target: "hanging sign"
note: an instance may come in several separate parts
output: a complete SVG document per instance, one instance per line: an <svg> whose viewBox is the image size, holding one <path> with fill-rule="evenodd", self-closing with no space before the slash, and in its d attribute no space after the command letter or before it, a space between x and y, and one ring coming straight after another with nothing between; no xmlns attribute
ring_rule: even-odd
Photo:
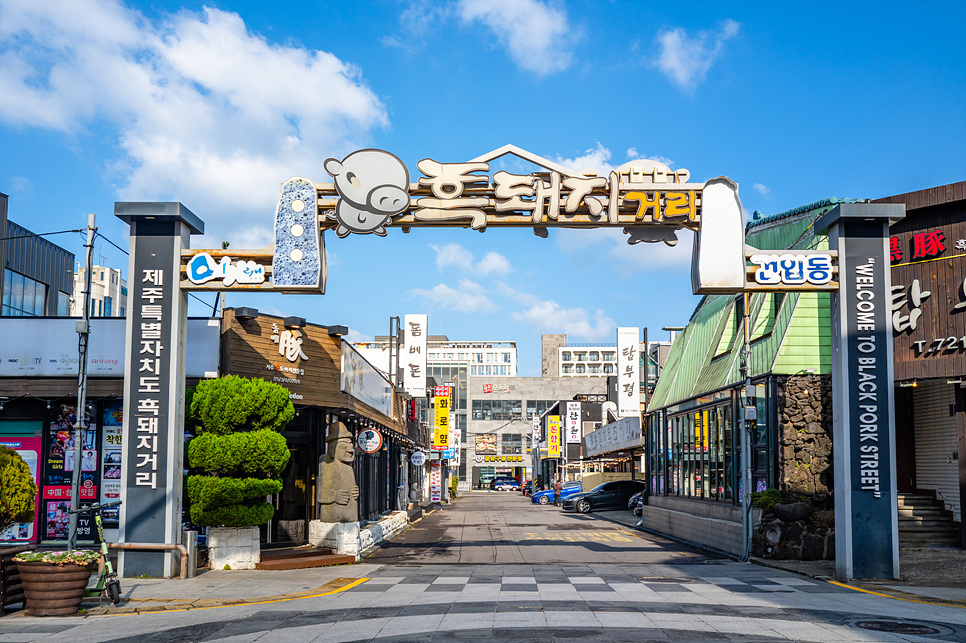
<svg viewBox="0 0 966 643"><path fill-rule="evenodd" d="M420 315L408 314L404 318L404 337L400 361L403 369L403 382L406 393L412 398L424 398L426 394L426 356L428 316L424 314Z"/></svg>
<svg viewBox="0 0 966 643"><path fill-rule="evenodd" d="M450 423L450 405L449 388L445 386L435 386L434 409L434 436L432 449L435 451L445 451L449 449L450 441L449 437Z"/></svg>
<svg viewBox="0 0 966 643"><path fill-rule="evenodd" d="M538 445L542 439L541 434L541 417L535 414L532 418L532 445Z"/></svg>
<svg viewBox="0 0 966 643"><path fill-rule="evenodd" d="M837 251L794 250L778 251L755 251L745 256L748 264L745 291L766 291L770 290L783 292L836 290L839 286L838 281Z"/></svg>
<svg viewBox="0 0 966 643"><path fill-rule="evenodd" d="M548 458L560 457L561 453L560 418L559 416L552 415L548 417Z"/></svg>
<svg viewBox="0 0 966 643"><path fill-rule="evenodd" d="M369 428L359 431L357 438L357 445L359 449L365 453L375 453L381 449L383 442L383 437L379 431Z"/></svg>
<svg viewBox="0 0 966 643"><path fill-rule="evenodd" d="M617 346L618 388L618 417L634 417L640 415L640 368L638 351L640 331L638 327L618 327L617 332Z"/></svg>
<svg viewBox="0 0 966 643"><path fill-rule="evenodd" d="M581 403L578 401L571 401L566 403L566 444L579 444L581 441L580 420L581 412Z"/></svg>
<svg viewBox="0 0 966 643"><path fill-rule="evenodd" d="M442 489L442 464L440 460L435 460L431 463L430 476L430 484L431 502L440 502Z"/></svg>
<svg viewBox="0 0 966 643"><path fill-rule="evenodd" d="M411 454L410 460L413 465L417 467L422 467L426 460L426 455L421 451L416 451Z"/></svg>

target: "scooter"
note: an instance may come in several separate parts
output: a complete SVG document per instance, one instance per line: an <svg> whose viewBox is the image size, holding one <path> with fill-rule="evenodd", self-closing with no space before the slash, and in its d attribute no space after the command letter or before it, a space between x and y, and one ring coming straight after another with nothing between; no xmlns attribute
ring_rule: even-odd
<svg viewBox="0 0 966 643"><path fill-rule="evenodd" d="M101 546L101 552L103 560L97 583L94 588L85 592L85 597L94 597L105 595L116 605L120 603L120 595L121 591L118 577L113 568L109 555L109 549L105 538L101 514L101 510L121 505L122 501L118 500L108 503L91 505L85 508L80 508L76 510L70 510L70 513L83 513L92 512L93 514L98 536Z"/></svg>

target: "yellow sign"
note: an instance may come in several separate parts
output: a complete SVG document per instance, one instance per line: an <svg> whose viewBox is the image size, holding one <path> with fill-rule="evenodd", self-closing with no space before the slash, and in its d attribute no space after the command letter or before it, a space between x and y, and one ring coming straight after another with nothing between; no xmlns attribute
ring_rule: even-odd
<svg viewBox="0 0 966 643"><path fill-rule="evenodd" d="M524 460L523 456L519 455L509 455L505 456L484 456L482 460L483 462L492 463L499 462L503 463L510 462L523 462Z"/></svg>
<svg viewBox="0 0 966 643"><path fill-rule="evenodd" d="M694 445L696 450L707 451L708 445L709 429L708 425L709 415L708 411L694 413Z"/></svg>
<svg viewBox="0 0 966 643"><path fill-rule="evenodd" d="M435 409L434 413L435 423L433 446L433 451L444 451L449 449L450 409L451 403L449 395L435 397Z"/></svg>
<svg viewBox="0 0 966 643"><path fill-rule="evenodd" d="M559 416L548 416L548 458L560 457L561 453L560 444L560 434L561 422Z"/></svg>

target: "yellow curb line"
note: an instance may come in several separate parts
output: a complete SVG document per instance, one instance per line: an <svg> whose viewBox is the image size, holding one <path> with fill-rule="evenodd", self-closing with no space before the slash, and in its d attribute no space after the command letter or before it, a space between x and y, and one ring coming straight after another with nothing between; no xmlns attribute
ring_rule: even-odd
<svg viewBox="0 0 966 643"><path fill-rule="evenodd" d="M828 583L845 588L868 594L889 598L896 600L936 606L951 607L962 609L966 609L966 606L947 603L940 603L910 599L895 596L864 589L835 581L830 580L826 580Z"/></svg>
<svg viewBox="0 0 966 643"><path fill-rule="evenodd" d="M161 609L146 611L127 612L119 614L108 613L104 614L90 615L95 617L112 616L118 616L147 614L170 613L213 609L285 602L304 599L314 598L336 594L353 588L369 580L369 578L361 578L353 581L342 587L331 591L318 594L292 597L260 601L249 601L222 605L191 607L180 609Z"/></svg>

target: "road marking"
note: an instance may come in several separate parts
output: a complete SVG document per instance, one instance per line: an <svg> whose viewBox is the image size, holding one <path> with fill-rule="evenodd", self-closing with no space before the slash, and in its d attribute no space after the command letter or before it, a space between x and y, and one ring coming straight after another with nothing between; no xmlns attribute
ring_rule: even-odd
<svg viewBox="0 0 966 643"><path fill-rule="evenodd" d="M627 537L624 533L617 531L582 531L578 532L564 532L566 533L555 532L523 533L523 541L579 542L618 542L623 543L634 542L634 538Z"/></svg>

